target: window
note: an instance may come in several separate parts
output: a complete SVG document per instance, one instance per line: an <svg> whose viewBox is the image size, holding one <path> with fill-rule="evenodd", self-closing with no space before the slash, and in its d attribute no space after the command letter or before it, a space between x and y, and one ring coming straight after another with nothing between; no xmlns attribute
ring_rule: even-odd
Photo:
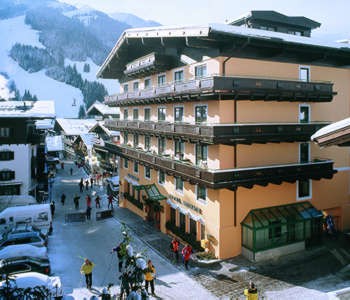
<svg viewBox="0 0 350 300"><path fill-rule="evenodd" d="M207 76L207 69L206 65L199 65L201 66L196 66L195 69L195 77L196 79L201 78Z"/></svg>
<svg viewBox="0 0 350 300"><path fill-rule="evenodd" d="M166 77L165 74L161 74L163 75L158 75L158 86L162 86L165 85L166 81Z"/></svg>
<svg viewBox="0 0 350 300"><path fill-rule="evenodd" d="M197 188L197 200L203 200L205 201L207 196L207 192L206 187L198 185Z"/></svg>
<svg viewBox="0 0 350 300"><path fill-rule="evenodd" d="M145 174L145 178L147 179L151 179L151 171L150 167L146 166L144 170Z"/></svg>
<svg viewBox="0 0 350 300"><path fill-rule="evenodd" d="M166 141L164 137L159 137L158 140L158 154L160 155L164 154L164 153L166 149Z"/></svg>
<svg viewBox="0 0 350 300"><path fill-rule="evenodd" d="M165 121L166 117L166 109L165 107L161 107L159 108L158 109L158 121Z"/></svg>
<svg viewBox="0 0 350 300"><path fill-rule="evenodd" d="M128 134L126 131L124 134L124 144L127 144L129 141Z"/></svg>
<svg viewBox="0 0 350 300"><path fill-rule="evenodd" d="M144 111L144 121L150 121L151 112L150 108L145 108Z"/></svg>
<svg viewBox="0 0 350 300"><path fill-rule="evenodd" d="M176 177L175 180L175 185L176 191L181 192L183 192L183 181L181 177Z"/></svg>
<svg viewBox="0 0 350 300"><path fill-rule="evenodd" d="M199 166L203 167L207 166L208 150L208 146L206 145L200 144L196 144L196 165Z"/></svg>
<svg viewBox="0 0 350 300"><path fill-rule="evenodd" d="M310 69L309 67L305 67L301 66L303 67L299 67L299 80L307 82L311 81L310 80Z"/></svg>
<svg viewBox="0 0 350 300"><path fill-rule="evenodd" d="M200 232L201 236L201 239L205 239L205 227L202 223L200 226L201 234Z"/></svg>
<svg viewBox="0 0 350 300"><path fill-rule="evenodd" d="M309 143L300 143L299 146L299 161L302 163L306 163L310 161L310 150Z"/></svg>
<svg viewBox="0 0 350 300"><path fill-rule="evenodd" d="M186 215L180 212L179 214L180 218L179 217L180 221L180 230L183 232L185 232L186 228Z"/></svg>
<svg viewBox="0 0 350 300"><path fill-rule="evenodd" d="M150 78L146 78L144 81L144 88L146 89L151 88L151 79Z"/></svg>
<svg viewBox="0 0 350 300"><path fill-rule="evenodd" d="M124 93L128 92L128 84L124 84L123 87L123 89Z"/></svg>
<svg viewBox="0 0 350 300"><path fill-rule="evenodd" d="M135 161L134 164L134 173L138 173L139 169L139 165L138 162Z"/></svg>
<svg viewBox="0 0 350 300"><path fill-rule="evenodd" d="M176 139L175 141L174 148L174 152L176 157L180 159L183 159L184 157L184 142L181 140Z"/></svg>
<svg viewBox="0 0 350 300"><path fill-rule="evenodd" d="M302 200L311 198L311 180L307 180L309 179L305 180L299 180L297 186L298 191L297 192L297 198L298 200Z"/></svg>
<svg viewBox="0 0 350 300"><path fill-rule="evenodd" d="M308 105L299 105L299 122L302 123L309 123L310 121L310 106Z"/></svg>
<svg viewBox="0 0 350 300"><path fill-rule="evenodd" d="M133 91L138 91L139 89L139 82L135 81L137 82L133 82Z"/></svg>
<svg viewBox="0 0 350 300"><path fill-rule="evenodd" d="M182 107L175 107L174 110L174 121L177 122L183 122L183 118L184 108Z"/></svg>
<svg viewBox="0 0 350 300"><path fill-rule="evenodd" d="M184 78L184 71L182 70L178 70L180 71L175 71L174 74L174 79L175 83L183 82Z"/></svg>
<svg viewBox="0 0 350 300"><path fill-rule="evenodd" d="M124 109L124 120L128 120L128 109Z"/></svg>
<svg viewBox="0 0 350 300"><path fill-rule="evenodd" d="M171 224L176 225L176 210L174 208L170 207L170 220Z"/></svg>
<svg viewBox="0 0 350 300"><path fill-rule="evenodd" d="M198 123L202 123L207 121L208 110L206 105L195 106L195 122Z"/></svg>
<svg viewBox="0 0 350 300"><path fill-rule="evenodd" d="M138 120L139 118L139 111L136 107L134 110L133 108L133 120Z"/></svg>
<svg viewBox="0 0 350 300"><path fill-rule="evenodd" d="M164 184L165 182L165 172L160 170L159 169L158 176L158 183L160 184Z"/></svg>
<svg viewBox="0 0 350 300"><path fill-rule="evenodd" d="M269 239L280 238L281 236L281 221L277 220L275 221L269 221Z"/></svg>
<svg viewBox="0 0 350 300"><path fill-rule="evenodd" d="M18 185L8 185L4 186L0 186L0 195L20 195L20 186Z"/></svg>
<svg viewBox="0 0 350 300"><path fill-rule="evenodd" d="M14 158L14 152L12 151L0 151L0 161L2 161L13 160Z"/></svg>
<svg viewBox="0 0 350 300"><path fill-rule="evenodd" d="M3 170L5 171L0 171L0 181L7 181L15 179L15 172L10 170Z"/></svg>
<svg viewBox="0 0 350 300"><path fill-rule="evenodd" d="M10 137L10 132L11 132L10 128L6 127L0 127L0 137Z"/></svg>
<svg viewBox="0 0 350 300"><path fill-rule="evenodd" d="M150 136L146 136L144 137L145 149L146 151L150 151L151 145L151 140Z"/></svg>
<svg viewBox="0 0 350 300"><path fill-rule="evenodd" d="M128 169L128 159L124 158L124 168L127 169Z"/></svg>
<svg viewBox="0 0 350 300"><path fill-rule="evenodd" d="M138 147L139 143L139 135L138 134L134 134L133 137L133 146L134 148Z"/></svg>

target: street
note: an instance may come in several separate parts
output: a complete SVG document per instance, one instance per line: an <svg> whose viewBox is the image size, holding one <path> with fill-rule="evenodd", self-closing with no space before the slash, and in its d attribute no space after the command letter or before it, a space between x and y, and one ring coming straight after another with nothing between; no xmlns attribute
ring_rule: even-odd
<svg viewBox="0 0 350 300"><path fill-rule="evenodd" d="M92 190L79 193L78 183L81 177L87 177L83 169L76 166L71 162L66 161L63 171L59 166L58 168L53 186L53 197L56 207L53 225L53 233L49 241L49 254L53 275L60 276L65 294L65 299L92 299L92 296L97 295L109 282L114 284L111 290L113 295L119 294L119 273L117 269L117 260L116 255L110 253L111 249L117 245L122 239L121 224L116 218L95 221L96 212L94 198L92 196L92 219L85 222L77 222L65 223L65 214L75 212L73 197L76 192L80 195L80 211L84 212L86 208L85 195ZM156 269L157 278L155 284L156 299L212 299L216 298L198 283L189 277L182 269L171 264L131 232L132 239L131 244L136 252L141 252L151 259ZM93 288L90 292L85 286L85 279L80 273L80 268L83 262L84 258L88 258L96 264L93 273ZM93 188L102 198L101 209L107 209L107 202L105 192L99 185ZM67 195L64 207L60 202L60 198L63 192ZM70 167L73 167L73 176L69 173Z"/></svg>

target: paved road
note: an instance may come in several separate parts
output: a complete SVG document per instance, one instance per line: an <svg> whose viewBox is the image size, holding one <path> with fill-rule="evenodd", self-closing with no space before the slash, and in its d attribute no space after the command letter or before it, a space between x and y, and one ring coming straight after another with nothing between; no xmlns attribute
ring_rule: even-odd
<svg viewBox="0 0 350 300"><path fill-rule="evenodd" d="M85 198L86 192L79 193L78 183L81 177L86 176L83 170L77 168L72 164L66 161L64 170L59 169L56 176L53 191L56 207L53 225L54 230L49 242L49 255L54 275L60 276L66 295L65 299L90 299L94 294L98 294L107 283L112 282L116 285L111 289L114 294L119 293L119 282L117 270L117 258L109 252L121 239L121 225L116 218L97 221L93 218L89 221L81 223L65 223L65 214L75 211L72 198L77 191L81 196L80 207L83 212L86 207ZM132 245L136 251L145 251L147 255L153 262L157 270L156 293L159 299L217 299L211 293L190 277L180 268L174 266L152 249L132 232ZM88 291L85 287L84 279L79 271L85 257L91 259L96 265L93 274L93 292ZM60 197L63 191L67 196L65 206L60 205ZM97 185L94 190L103 195L104 191ZM74 169L72 177L69 173L69 169L72 165ZM105 197L103 197L102 208L107 206ZM93 217L96 213L95 207L92 212Z"/></svg>

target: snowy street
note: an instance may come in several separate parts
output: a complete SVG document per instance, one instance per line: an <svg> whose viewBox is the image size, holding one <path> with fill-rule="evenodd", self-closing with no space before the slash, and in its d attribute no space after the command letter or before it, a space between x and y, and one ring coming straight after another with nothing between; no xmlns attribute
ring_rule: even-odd
<svg viewBox="0 0 350 300"><path fill-rule="evenodd" d="M49 254L53 275L60 276L65 294L65 299L93 299L94 294L98 296L103 287L110 283L114 284L111 290L113 295L119 294L119 273L117 269L117 258L115 254L110 254L111 249L117 245L122 239L121 224L114 218L97 221L95 219L96 212L94 198L92 196L93 202L92 219L83 223L76 222L70 223L65 223L65 214L75 212L72 198L76 192L81 196L80 203L80 211L85 211L86 205L85 197L88 192L79 193L78 183L81 177L86 177L84 171L66 162L64 170L58 169L54 185L53 191L56 208L53 225L53 234L49 240ZM130 232L132 239L131 244L136 252L144 252L152 261L155 266L157 275L155 286L156 299L215 299L212 295L184 272L161 257L144 243ZM94 262L95 266L93 273L93 288L90 292L85 286L85 278L79 273L84 258L88 258ZM98 185L94 189L102 196L102 209L108 208L104 192ZM64 207L60 201L60 196L64 192L67 196ZM69 167L73 166L73 176L69 176Z"/></svg>

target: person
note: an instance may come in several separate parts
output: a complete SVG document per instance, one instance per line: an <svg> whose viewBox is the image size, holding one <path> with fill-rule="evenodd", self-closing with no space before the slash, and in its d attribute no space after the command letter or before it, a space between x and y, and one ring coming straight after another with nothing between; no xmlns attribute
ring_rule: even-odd
<svg viewBox="0 0 350 300"><path fill-rule="evenodd" d="M171 250L174 254L174 257L177 264L179 260L179 241L174 237L171 242L170 246Z"/></svg>
<svg viewBox="0 0 350 300"><path fill-rule="evenodd" d="M182 254L184 265L186 269L187 271L188 269L188 265L192 252L192 248L189 244L185 244L187 245L182 249Z"/></svg>
<svg viewBox="0 0 350 300"><path fill-rule="evenodd" d="M111 206L111 209L113 209L113 195L111 194L109 194L108 199L108 210Z"/></svg>
<svg viewBox="0 0 350 300"><path fill-rule="evenodd" d="M86 205L87 207L91 207L91 201L92 203L91 196L87 194L86 197Z"/></svg>
<svg viewBox="0 0 350 300"><path fill-rule="evenodd" d="M55 211L55 201L51 201L50 203L50 207L52 218L54 217Z"/></svg>
<svg viewBox="0 0 350 300"><path fill-rule="evenodd" d="M246 289L244 290L244 294L246 298L246 300L258 300L258 293L257 289L255 285L252 281L250 281L248 289Z"/></svg>
<svg viewBox="0 0 350 300"><path fill-rule="evenodd" d="M151 291L152 295L155 295L154 281L155 277L156 270L151 260L148 260L147 264L147 268L145 271L145 288L148 294L148 290L149 284L151 287Z"/></svg>
<svg viewBox="0 0 350 300"><path fill-rule="evenodd" d="M61 162L61 168L63 171L64 167L64 162Z"/></svg>
<svg viewBox="0 0 350 300"><path fill-rule="evenodd" d="M92 175L90 178L90 185L92 189L93 187L94 180Z"/></svg>
<svg viewBox="0 0 350 300"><path fill-rule="evenodd" d="M127 296L126 300L141 300L142 298L140 294L138 293L137 292L138 287L137 286L133 286L132 289L131 293Z"/></svg>
<svg viewBox="0 0 350 300"><path fill-rule="evenodd" d="M70 174L72 177L73 173L73 168L71 166L70 170Z"/></svg>
<svg viewBox="0 0 350 300"><path fill-rule="evenodd" d="M119 278L121 282L120 283L120 299L123 299L124 292L125 292L127 297L129 296L130 290L129 279L130 281L129 275L126 271L122 273L122 274Z"/></svg>
<svg viewBox="0 0 350 300"><path fill-rule="evenodd" d="M86 211L86 216L87 220L91 220L91 210L92 210L91 206L87 206Z"/></svg>
<svg viewBox="0 0 350 300"><path fill-rule="evenodd" d="M80 269L81 274L85 275L85 279L87 288L90 289L91 289L92 285L92 272L94 267L94 263L88 259L85 259L85 260Z"/></svg>
<svg viewBox="0 0 350 300"><path fill-rule="evenodd" d="M85 181L85 187L88 192L89 186L89 181L87 178Z"/></svg>
<svg viewBox="0 0 350 300"><path fill-rule="evenodd" d="M75 207L75 209L77 209L78 211L79 207L79 203L80 195L79 197L76 193L73 199Z"/></svg>
<svg viewBox="0 0 350 300"><path fill-rule="evenodd" d="M100 198L98 194L95 199L96 208L101 208L100 202Z"/></svg>
<svg viewBox="0 0 350 300"><path fill-rule="evenodd" d="M118 246L112 249L111 253L115 252L117 253L118 261L118 268L119 272L122 272L123 263L124 261L124 257L126 253L125 245L122 243L121 242Z"/></svg>
<svg viewBox="0 0 350 300"><path fill-rule="evenodd" d="M67 196L63 193L62 192L61 199L62 206L64 206L66 197Z"/></svg>
<svg viewBox="0 0 350 300"><path fill-rule="evenodd" d="M83 191L84 186L83 179L84 178L81 178L79 184L80 189L80 193L84 192Z"/></svg>

